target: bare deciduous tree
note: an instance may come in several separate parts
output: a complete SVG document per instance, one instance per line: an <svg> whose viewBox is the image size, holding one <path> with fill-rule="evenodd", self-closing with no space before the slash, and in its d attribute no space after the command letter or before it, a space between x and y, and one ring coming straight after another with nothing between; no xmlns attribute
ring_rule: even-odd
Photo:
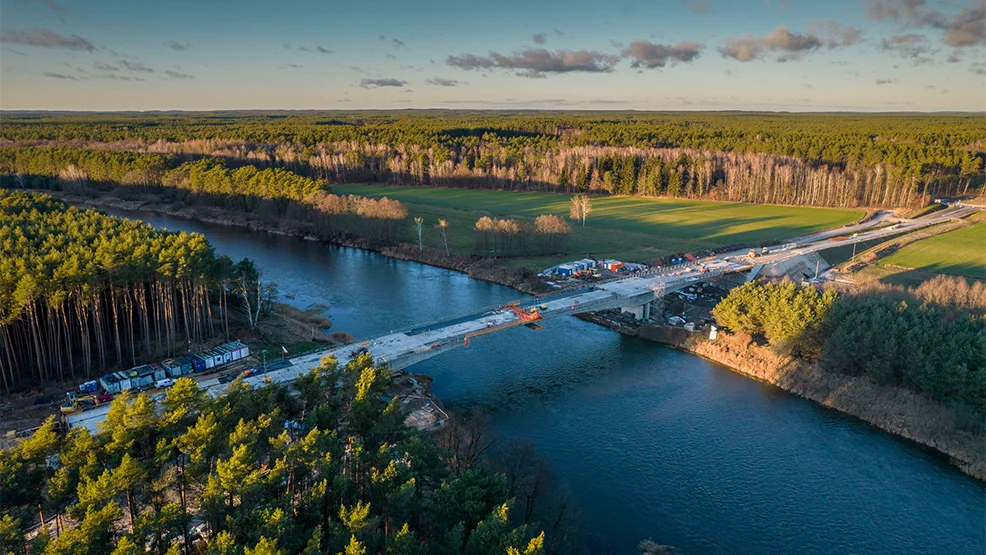
<svg viewBox="0 0 986 555"><path fill-rule="evenodd" d="M419 248L419 253L423 251L422 232L424 219L420 217L414 218L414 222L416 226L418 236Z"/></svg>
<svg viewBox="0 0 986 555"><path fill-rule="evenodd" d="M448 224L447 220L443 219L439 219L437 226L440 230L442 237L445 250L447 257L449 254L449 250L447 238L447 234Z"/></svg>
<svg viewBox="0 0 986 555"><path fill-rule="evenodd" d="M570 209L570 217L575 220L580 221L582 226L584 226L588 215L592 210L591 200L587 194L579 194L572 197Z"/></svg>

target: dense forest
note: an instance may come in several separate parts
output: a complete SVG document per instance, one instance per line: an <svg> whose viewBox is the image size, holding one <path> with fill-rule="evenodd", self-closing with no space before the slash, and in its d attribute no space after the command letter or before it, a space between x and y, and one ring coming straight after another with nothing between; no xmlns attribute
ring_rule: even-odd
<svg viewBox="0 0 986 555"><path fill-rule="evenodd" d="M903 206L938 196L978 193L983 183L983 160L986 155L986 123L976 115L676 113L559 113L426 111L422 112L226 113L175 115L73 115L21 114L6 118L0 141L4 149L39 145L163 154L183 160L204 156L223 158L230 164L285 168L306 176L331 182L385 181L399 184L701 198L749 202L827 206ZM0 171L10 174L33 174L30 164L11 164L7 153ZM46 168L46 175L57 175L66 166ZM139 172L154 164L141 159ZM106 175L104 170L91 168L90 175Z"/></svg>
<svg viewBox="0 0 986 555"><path fill-rule="evenodd" d="M981 427L986 400L986 284L977 281L970 285L964 278L939 276L914 289L883 287L839 295L830 289L821 294L813 287L799 287L792 283L749 283L735 289L716 306L713 313L718 323L734 333L748 334L755 340L763 340L778 349L809 360L817 360L823 369L858 376L866 376L878 383L906 387L945 404L965 407L975 416L969 420Z"/></svg>
<svg viewBox="0 0 986 555"><path fill-rule="evenodd" d="M61 437L50 421L10 451L0 451L0 541L6 553L80 554L193 553L233 555L318 554L371 554L416 555L460 553L471 555L534 555L557 552L561 545L546 539L533 517L545 500L520 457L504 452L512 470L504 475L490 471L497 466L479 456L488 445L457 427L447 427L443 434L425 436L405 426L398 399L385 400L392 373L363 354L341 369L331 357L294 383L295 395L276 383L252 388L238 379L230 384L227 394L213 400L187 378L180 378L159 403L144 394L117 396L96 435L80 427ZM38 534L40 518L49 522ZM34 538L25 546L25 531Z"/></svg>
<svg viewBox="0 0 986 555"><path fill-rule="evenodd" d="M0 190L0 313L0 384L6 392L28 383L101 375L105 369L135 366L159 354L183 354L204 340L229 335L229 310L239 296L256 297L262 287L257 272L248 260L235 264L226 257L217 257L203 235L160 231L147 224L71 207L46 195Z"/></svg>

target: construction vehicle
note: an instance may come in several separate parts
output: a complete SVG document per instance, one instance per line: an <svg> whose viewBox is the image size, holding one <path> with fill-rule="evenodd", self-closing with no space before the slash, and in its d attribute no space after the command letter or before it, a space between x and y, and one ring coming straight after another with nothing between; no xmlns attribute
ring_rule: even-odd
<svg viewBox="0 0 986 555"><path fill-rule="evenodd" d="M761 249L760 253L761 255L765 255L769 253L769 248L765 246Z"/></svg>
<svg viewBox="0 0 986 555"><path fill-rule="evenodd" d="M60 407L61 412L66 415L90 409L112 400L113 396L107 393L100 394L92 393L84 394L77 392L66 392L67 399Z"/></svg>
<svg viewBox="0 0 986 555"><path fill-rule="evenodd" d="M761 256L761 253L759 253L754 249L750 249L747 256L750 260L757 258Z"/></svg>

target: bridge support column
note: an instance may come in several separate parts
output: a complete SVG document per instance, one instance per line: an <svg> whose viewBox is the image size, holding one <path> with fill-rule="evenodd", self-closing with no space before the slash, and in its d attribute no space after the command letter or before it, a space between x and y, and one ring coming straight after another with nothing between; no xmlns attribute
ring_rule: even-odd
<svg viewBox="0 0 986 555"><path fill-rule="evenodd" d="M638 320L645 320L650 318L650 302L645 304L626 307L621 307L621 312L631 314Z"/></svg>

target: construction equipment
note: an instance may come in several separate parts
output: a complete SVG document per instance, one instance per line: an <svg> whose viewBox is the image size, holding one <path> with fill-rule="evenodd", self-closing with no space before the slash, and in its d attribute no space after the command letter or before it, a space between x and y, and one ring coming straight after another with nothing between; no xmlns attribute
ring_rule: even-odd
<svg viewBox="0 0 986 555"><path fill-rule="evenodd" d="M759 253L754 249L750 249L747 256L750 260L757 258L761 256L761 253Z"/></svg>
<svg viewBox="0 0 986 555"><path fill-rule="evenodd" d="M539 321L542 317L535 307L528 310L519 307L519 303L504 305L503 308L508 308L518 319L497 325L489 326L482 330L466 334L463 340L464 346L468 346L471 338L508 328L520 325L526 325L534 329L538 329L529 325Z"/></svg>
<svg viewBox="0 0 986 555"><path fill-rule="evenodd" d="M107 394L96 395L96 393L82 394L78 392L70 392L66 393L67 400L60 406L60 411L64 414L71 414L90 409L112 400L112 396Z"/></svg>

